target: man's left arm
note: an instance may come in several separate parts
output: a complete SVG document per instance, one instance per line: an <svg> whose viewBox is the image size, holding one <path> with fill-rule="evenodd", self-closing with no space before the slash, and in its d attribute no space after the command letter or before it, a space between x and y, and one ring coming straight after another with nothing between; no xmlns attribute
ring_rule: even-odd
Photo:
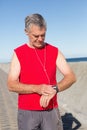
<svg viewBox="0 0 87 130"><path fill-rule="evenodd" d="M62 74L63 75L63 79L60 80L57 84L57 85L59 92L63 91L69 88L69 86L70 88L72 84L76 82L76 77L73 71L67 62L63 54L59 51L56 62L56 65L58 69Z"/></svg>
<svg viewBox="0 0 87 130"><path fill-rule="evenodd" d="M54 86L54 90L53 93L46 96L44 95L41 96L40 101L40 105L43 107L47 107L49 104L50 100L54 97L57 92L59 92L63 91L67 89L75 82L76 82L76 77L73 71L67 62L65 58L61 52L59 51L56 62L56 65L58 69L62 74L63 75L63 79L60 80L62 81L60 81Z"/></svg>

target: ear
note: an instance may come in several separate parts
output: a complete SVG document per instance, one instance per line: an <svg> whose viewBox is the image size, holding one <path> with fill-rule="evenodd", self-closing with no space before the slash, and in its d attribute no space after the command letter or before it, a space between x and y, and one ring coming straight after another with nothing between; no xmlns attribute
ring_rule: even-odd
<svg viewBox="0 0 87 130"><path fill-rule="evenodd" d="M29 33L27 29L24 29L26 35L30 34Z"/></svg>

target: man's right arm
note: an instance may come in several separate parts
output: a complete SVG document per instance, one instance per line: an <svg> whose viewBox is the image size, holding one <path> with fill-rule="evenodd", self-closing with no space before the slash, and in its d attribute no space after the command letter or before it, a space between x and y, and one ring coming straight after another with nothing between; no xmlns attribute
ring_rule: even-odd
<svg viewBox="0 0 87 130"><path fill-rule="evenodd" d="M14 52L12 59L9 72L8 77L8 79L7 83L9 91L15 92L23 94L36 93L43 95L47 95L53 92L53 89L51 85L41 84L43 85L38 85L28 84L24 84L19 82L20 69L21 69L19 61L15 53Z"/></svg>

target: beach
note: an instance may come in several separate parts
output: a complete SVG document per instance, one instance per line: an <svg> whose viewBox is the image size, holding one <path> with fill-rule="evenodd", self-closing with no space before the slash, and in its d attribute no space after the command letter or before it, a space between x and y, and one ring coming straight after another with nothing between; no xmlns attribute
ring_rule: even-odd
<svg viewBox="0 0 87 130"><path fill-rule="evenodd" d="M86 90L87 84L87 62L69 62L69 63L71 67L75 73L77 78L77 82L74 84L68 89L64 91L59 93L58 96L58 100L59 108L63 122L64 128L64 130L87 130L87 94L87 88ZM0 130L18 130L17 127L17 94L12 92L9 92L7 86L7 77L9 69L10 63L0 63ZM57 72L57 80L60 81L62 77L63 76L59 73L61 72Z"/></svg>

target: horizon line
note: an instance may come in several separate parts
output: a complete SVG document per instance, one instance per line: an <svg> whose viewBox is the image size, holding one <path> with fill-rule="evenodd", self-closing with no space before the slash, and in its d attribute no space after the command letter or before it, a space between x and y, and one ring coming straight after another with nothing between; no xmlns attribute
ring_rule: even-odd
<svg viewBox="0 0 87 130"><path fill-rule="evenodd" d="M67 62L78 62L83 61L87 61L87 57L72 57L70 58L66 58ZM2 59L4 60L0 60L0 63L10 63L11 61L11 59Z"/></svg>

